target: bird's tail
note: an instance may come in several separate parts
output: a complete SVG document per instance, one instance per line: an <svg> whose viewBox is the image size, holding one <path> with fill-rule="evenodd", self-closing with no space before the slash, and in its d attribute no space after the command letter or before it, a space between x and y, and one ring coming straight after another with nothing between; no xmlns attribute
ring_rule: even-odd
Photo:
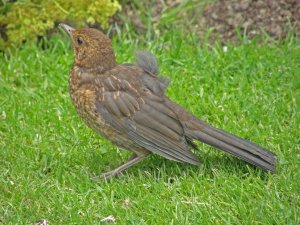
<svg viewBox="0 0 300 225"><path fill-rule="evenodd" d="M273 153L255 144L219 129L213 127L195 118L194 120L189 121L185 124L187 129L186 132L186 136L193 139L196 139L219 149L237 157L249 163L259 167L267 171L275 172L276 155Z"/></svg>

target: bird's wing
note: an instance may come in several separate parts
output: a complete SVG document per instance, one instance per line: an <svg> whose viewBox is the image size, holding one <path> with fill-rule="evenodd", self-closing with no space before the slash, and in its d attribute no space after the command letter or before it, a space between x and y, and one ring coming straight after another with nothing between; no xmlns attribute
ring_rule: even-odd
<svg viewBox="0 0 300 225"><path fill-rule="evenodd" d="M156 95L152 90L143 85L144 81L137 78L130 80L121 76L117 77L113 76L102 78L102 87L98 94L96 104L96 108L101 117L115 129L127 135L129 139L148 150L152 152L173 160L182 162L186 162L197 165L199 164L198 158L190 151L187 141L184 135L184 131L181 123L174 112L166 104L163 96Z"/></svg>

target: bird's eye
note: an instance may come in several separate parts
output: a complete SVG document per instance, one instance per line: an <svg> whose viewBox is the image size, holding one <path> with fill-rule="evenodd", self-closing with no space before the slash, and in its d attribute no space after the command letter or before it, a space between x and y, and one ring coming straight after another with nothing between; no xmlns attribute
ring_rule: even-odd
<svg viewBox="0 0 300 225"><path fill-rule="evenodd" d="M77 39L77 43L80 45L84 43L82 42L84 42L82 37L80 35Z"/></svg>

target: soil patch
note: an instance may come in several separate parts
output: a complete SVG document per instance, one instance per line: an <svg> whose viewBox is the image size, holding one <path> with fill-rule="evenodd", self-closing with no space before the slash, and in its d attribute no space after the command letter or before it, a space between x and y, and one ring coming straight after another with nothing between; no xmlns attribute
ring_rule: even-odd
<svg viewBox="0 0 300 225"><path fill-rule="evenodd" d="M194 8L184 9L176 15L181 20L174 20L175 26L188 26L191 31L196 33L203 38L208 29L212 30L210 37L211 42L219 38L222 43L227 41L231 41L235 42L239 40L237 30L242 35L246 36L250 39L256 36L261 37L264 33L277 40L285 37L293 30L298 37L300 36L300 0L295 0L221 0L217 2L208 4L204 7L196 4ZM183 0L169 1L154 0L150 6L148 1L144 1L145 8L144 10L128 2L124 4L122 14L135 28L140 33L144 32L146 27L141 16L146 8L151 6L153 24L160 24L159 21L166 9L179 7ZM112 20L122 26L122 20L119 15ZM155 29L162 29L156 26ZM187 23L189 21L193 22Z"/></svg>

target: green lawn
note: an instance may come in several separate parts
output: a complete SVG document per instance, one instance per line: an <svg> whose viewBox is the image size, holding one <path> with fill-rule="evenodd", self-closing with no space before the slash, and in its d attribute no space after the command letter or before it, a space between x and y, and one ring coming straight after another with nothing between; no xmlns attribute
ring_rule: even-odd
<svg viewBox="0 0 300 225"><path fill-rule="evenodd" d="M237 159L222 153L213 148L199 143L203 153L198 155L203 163L199 168L170 161L154 155L128 170L123 176L106 181L93 181L91 177L113 168L126 160L129 155L126 151L122 151L86 127L75 112L68 95L68 73L72 64L73 54L66 39L57 37L51 40L48 49L44 50L34 46L26 45L14 52L9 58L0 55L0 224L31 224L44 217L52 224L101 224L101 219L110 215L114 215L117 224L299 224L300 206L299 138L300 54L300 43L292 38L277 44L258 44L254 42L238 46L228 45L228 51L224 52L221 46L213 47L204 43L200 44L195 37L180 34L174 31L170 31L151 40L137 40L129 33L125 32L116 36L113 42L119 62L133 61L134 49L147 49L158 56L161 74L173 79L167 91L169 96L199 117L215 126L251 140L275 152L278 156L277 174L267 174Z"/></svg>

